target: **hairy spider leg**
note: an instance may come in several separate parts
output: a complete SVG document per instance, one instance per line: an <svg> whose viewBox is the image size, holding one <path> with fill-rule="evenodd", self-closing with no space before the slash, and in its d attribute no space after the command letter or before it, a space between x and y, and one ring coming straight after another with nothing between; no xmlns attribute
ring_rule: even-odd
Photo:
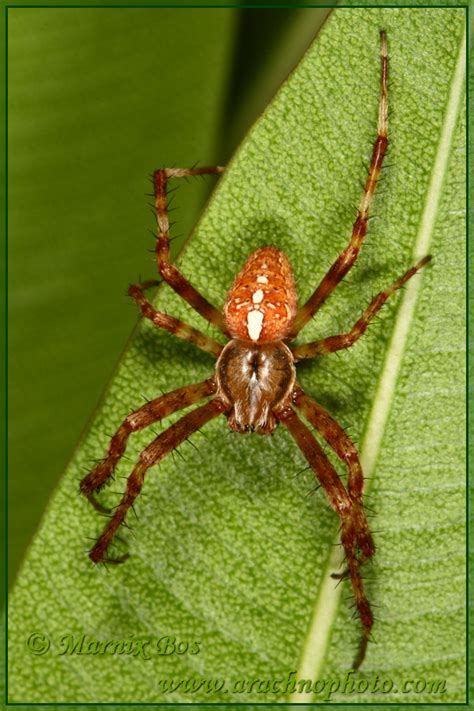
<svg viewBox="0 0 474 711"><path fill-rule="evenodd" d="M294 339L299 332L315 314L355 263L367 232L369 212L374 196L388 142L388 57L386 33L382 30L380 34L381 42L381 73L378 121L378 133L374 144L369 173L363 191L349 244L340 254L328 271L308 301L298 310L288 340Z"/></svg>
<svg viewBox="0 0 474 711"><path fill-rule="evenodd" d="M154 323L154 325L165 330L179 338L192 343L201 349L217 357L219 356L222 350L223 346L211 337L192 327L172 316L163 312L156 310L144 295L143 290L152 286L156 286L159 283L155 281L149 281L142 284L134 284L129 287L128 292L131 297L136 301L143 315Z"/></svg>
<svg viewBox="0 0 474 711"><path fill-rule="evenodd" d="M215 398L184 416L162 433L149 445L142 451L132 472L128 478L125 492L103 532L88 554L93 563L104 562L118 562L106 557L107 550L118 529L123 522L128 511L139 494L143 484L146 472L182 443L191 435L208 422L226 410L227 406L222 400Z"/></svg>
<svg viewBox="0 0 474 711"><path fill-rule="evenodd" d="M297 385L293 392L293 402L296 407L325 440L348 469L348 475L347 492L352 500L357 502L362 506L362 501L364 486L364 479L357 448L340 424L317 402L305 394L303 390ZM366 558L370 558L376 551L367 521L361 520L362 530L358 542L360 548Z"/></svg>
<svg viewBox="0 0 474 711"><path fill-rule="evenodd" d="M116 467L125 452L130 435L143 429L171 414L215 393L216 389L215 379L212 377L202 382L182 387L150 401L127 416L111 439L106 457L96 465L94 469L80 482L80 490L97 510L103 513L110 513L110 510L101 505L92 494L103 487L113 474Z"/></svg>
<svg viewBox="0 0 474 711"><path fill-rule="evenodd" d="M357 556L357 545L364 537L367 524L365 514L360 502L353 499L346 490L337 473L322 449L309 429L299 418L291 407L285 407L274 411L275 416L283 423L293 437L309 463L326 494L329 503L339 516L341 524L341 541L344 551L357 609L363 628L363 634L353 667L357 669L363 661L373 622L373 616L369 602L365 593L363 582L360 571L361 563Z"/></svg>
<svg viewBox="0 0 474 711"><path fill-rule="evenodd" d="M200 294L169 260L170 254L169 226L168 209L167 184L169 179L174 178L208 174L222 174L226 168L219 166L189 169L167 168L156 170L153 175L156 213L158 229L158 236L156 246L156 254L158 269L164 280L203 317L227 335L227 331L223 314Z"/></svg>
<svg viewBox="0 0 474 711"><path fill-rule="evenodd" d="M370 322L392 294L399 289L422 268L431 261L431 256L427 255L401 277L383 291L378 293L356 323L349 332L332 336L313 342L295 347L292 351L295 361L311 358L351 347L365 332Z"/></svg>

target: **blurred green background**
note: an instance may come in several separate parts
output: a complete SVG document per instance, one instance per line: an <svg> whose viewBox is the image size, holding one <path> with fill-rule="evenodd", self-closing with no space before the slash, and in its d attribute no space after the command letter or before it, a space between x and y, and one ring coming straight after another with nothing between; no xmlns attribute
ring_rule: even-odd
<svg viewBox="0 0 474 711"><path fill-rule="evenodd" d="M8 11L8 182L9 246L8 251L9 297L9 580L10 586L48 500L112 374L137 318L137 310L125 294L128 283L156 275L152 252L154 219L149 207L150 173L159 166L226 163L241 139L312 41L328 14L328 9L15 8ZM214 181L208 178L179 188L174 199L173 253L181 247L197 219Z"/></svg>

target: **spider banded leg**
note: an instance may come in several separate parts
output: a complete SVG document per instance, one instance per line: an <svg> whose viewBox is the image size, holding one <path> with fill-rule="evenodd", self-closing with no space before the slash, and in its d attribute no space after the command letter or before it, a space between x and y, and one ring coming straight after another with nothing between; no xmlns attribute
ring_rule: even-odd
<svg viewBox="0 0 474 711"><path fill-rule="evenodd" d="M292 350L294 357L296 361L315 357L339 350L348 348L354 344L365 332L370 322L392 294L399 289L424 266L431 260L431 256L426 256L410 269L401 277L383 291L376 295L361 317L348 333L335 335L310 343L298 346Z"/></svg>
<svg viewBox="0 0 474 711"><path fill-rule="evenodd" d="M291 407L287 407L274 411L275 416L286 426L309 463L325 492L331 506L340 517L341 525L341 542L344 549L348 572L351 582L357 608L363 629L363 634L353 668L357 669L363 661L373 622L373 617L370 605L366 595L360 571L361 563L357 556L357 546L360 540L364 540L364 533L367 526L365 514L359 501L353 499L346 490L336 471L309 429L298 417Z"/></svg>
<svg viewBox="0 0 474 711"><path fill-rule="evenodd" d="M143 429L169 415L215 393L216 387L213 377L203 382L183 387L166 394L147 403L126 417L112 438L110 442L107 456L95 466L93 470L80 482L80 490L97 510L103 513L111 512L99 503L95 498L93 494L101 489L112 476L117 465L125 451L129 437L133 433Z"/></svg>
<svg viewBox="0 0 474 711"><path fill-rule="evenodd" d="M302 389L297 384L293 393L293 401L295 406L322 436L348 469L349 476L347 487L347 491L351 500L363 506L362 500L364 485L364 479L356 446L336 420L318 403L306 395ZM361 521L362 530L357 541L365 559L371 558L375 551L375 547L368 523L363 517Z"/></svg>
<svg viewBox="0 0 474 711"><path fill-rule="evenodd" d="M167 183L170 178L182 177L206 174L219 174L224 172L224 167L216 166L190 169L160 169L154 172L153 178L154 182L155 202L158 230L158 237L156 247L156 253L158 269L164 280L204 318L212 323L224 333L228 333L222 313L206 300L189 282L169 260L170 255L169 228L167 190Z"/></svg>
<svg viewBox="0 0 474 711"><path fill-rule="evenodd" d="M374 144L369 172L360 202L356 220L353 226L352 235L348 246L343 250L324 277L309 300L297 311L293 326L288 338L292 340L313 316L352 267L355 262L367 232L369 212L374 196L388 142L388 90L387 86L388 72L388 58L386 33L382 30L380 34L381 42L381 76L378 121L378 134Z"/></svg>
<svg viewBox="0 0 474 711"><path fill-rule="evenodd" d="M183 417L158 436L155 440L142 451L136 464L128 479L125 492L119 504L115 510L103 532L89 553L90 559L96 563L107 560L106 555L107 550L118 529L123 522L128 511L137 497L140 493L144 480L147 471L183 442L192 434L213 418L225 411L226 406L220 399L216 398L205 404Z"/></svg>
<svg viewBox="0 0 474 711"><path fill-rule="evenodd" d="M192 343L201 349L212 354L217 357L219 356L223 346L209 336L177 319L163 312L156 310L144 295L143 290L152 286L156 286L159 283L153 280L139 284L130 286L128 290L129 295L136 301L143 315L152 321L156 326L165 330L177 337Z"/></svg>

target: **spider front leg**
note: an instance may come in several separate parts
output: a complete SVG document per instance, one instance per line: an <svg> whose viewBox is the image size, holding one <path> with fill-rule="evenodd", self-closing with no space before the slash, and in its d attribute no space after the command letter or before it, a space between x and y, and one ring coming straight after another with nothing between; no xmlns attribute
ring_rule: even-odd
<svg viewBox="0 0 474 711"><path fill-rule="evenodd" d="M95 499L94 493L100 490L112 476L117 465L124 453L131 434L145 428L171 414L215 393L216 389L214 377L203 382L183 387L166 394L147 403L126 417L112 438L110 442L107 456L80 482L80 490L97 510L103 513L110 512Z"/></svg>
<svg viewBox="0 0 474 711"><path fill-rule="evenodd" d="M89 553L90 558L94 563L110 561L106 556L107 550L134 501L140 493L144 480L147 471L182 443L192 434L209 421L226 410L227 406L219 398L215 398L183 417L158 436L155 440L142 451L136 464L128 479L125 492L103 532Z"/></svg>
<svg viewBox="0 0 474 711"><path fill-rule="evenodd" d="M353 226L352 235L348 246L343 250L324 277L310 298L297 312L291 331L288 335L288 340L293 340L299 332L313 316L352 267L356 260L366 235L370 210L388 144L388 56L386 33L382 30L380 34L381 44L380 52L381 62L381 71L378 122L378 134L374 144L371 162L368 175L360 202L356 220Z"/></svg>
<svg viewBox="0 0 474 711"><path fill-rule="evenodd" d="M185 300L199 313L206 319L227 335L227 330L222 313L211 304L201 295L169 260L170 251L167 185L169 179L174 178L208 174L222 174L226 168L220 166L210 167L187 169L174 168L170 169L166 168L155 171L153 177L155 197L155 205L158 229L158 235L156 247L156 253L158 269L164 280Z"/></svg>
<svg viewBox="0 0 474 711"><path fill-rule="evenodd" d="M294 357L296 361L311 358L351 347L365 332L369 324L391 295L400 288L422 268L431 261L431 256L426 256L410 269L405 274L384 290L376 295L361 317L348 333L335 335L313 342L295 347L292 351Z"/></svg>
<svg viewBox="0 0 474 711"><path fill-rule="evenodd" d="M331 506L339 516L341 524L341 543L344 549L348 572L354 594L356 606L363 628L363 633L357 654L353 664L354 669L358 669L364 659L373 623L373 615L366 595L360 570L362 562L358 557L358 548L360 548L364 557L369 557L374 552L366 535L368 527L364 511L359 501L353 499L343 485L336 471L310 431L298 417L292 408L288 406L274 411L275 416L285 425L303 453L325 492Z"/></svg>

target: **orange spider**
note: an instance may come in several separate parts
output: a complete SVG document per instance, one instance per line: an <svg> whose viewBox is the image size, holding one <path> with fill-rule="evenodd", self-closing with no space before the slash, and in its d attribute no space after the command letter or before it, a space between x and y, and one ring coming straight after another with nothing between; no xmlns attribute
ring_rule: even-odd
<svg viewBox="0 0 474 711"><path fill-rule="evenodd" d="M99 511L107 511L93 496L109 480L124 452L129 435L179 410L210 396L210 400L183 417L158 436L142 452L127 482L126 490L101 535L88 554L93 562L122 561L106 556L109 546L142 487L147 471L214 417L224 413L232 430L241 433L271 434L279 422L287 428L303 453L341 522L341 539L348 569L340 577L350 577L363 634L353 667L358 669L364 658L373 622L371 607L366 596L360 570L362 564L374 555L375 548L363 505L364 479L356 447L343 429L322 406L305 394L296 381L296 362L350 347L363 334L370 322L392 293L401 287L431 259L426 256L391 285L376 296L350 331L291 348L291 342L314 315L355 263L366 234L370 209L388 142L388 62L386 33L381 31L381 83L377 137L375 141L370 168L348 246L342 251L307 302L299 308L291 265L285 254L273 246L260 248L250 256L232 285L222 313L212 305L189 283L169 260L169 224L167 208L167 183L170 178L223 172L225 168L161 169L154 173L155 204L159 232L156 247L158 269L163 279L200 314L231 339L225 346L168 314L156 310L144 295L144 289L159 283L152 281L130 286L129 291L144 315L156 325L216 356L217 361L214 375L203 382L185 386L151 401L126 417L111 440L107 456L81 481L80 490ZM299 410L347 466L349 476L347 489L310 430L298 417Z"/></svg>

